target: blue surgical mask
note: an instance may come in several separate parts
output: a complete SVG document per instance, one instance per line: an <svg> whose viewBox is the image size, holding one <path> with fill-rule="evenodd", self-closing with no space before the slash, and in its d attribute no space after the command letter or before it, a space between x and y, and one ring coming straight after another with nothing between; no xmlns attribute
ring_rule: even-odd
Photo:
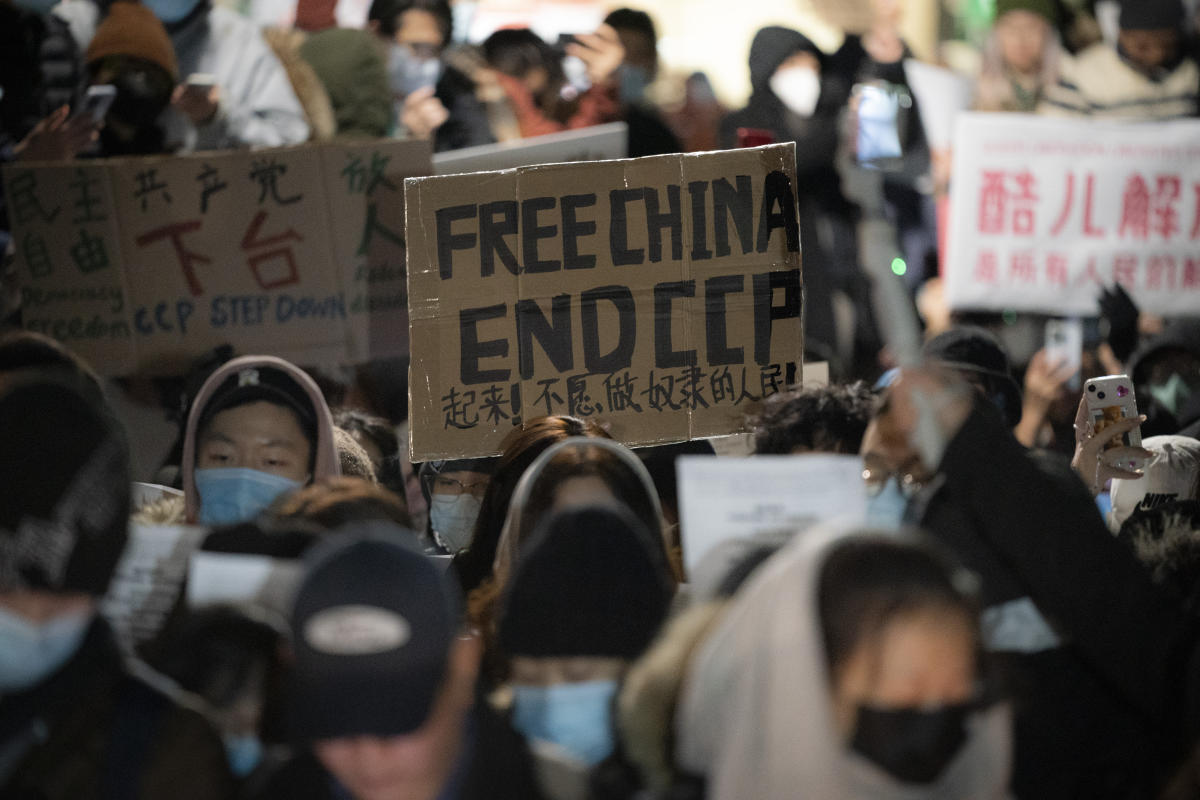
<svg viewBox="0 0 1200 800"><path fill-rule="evenodd" d="M884 529L895 529L901 526L907 506L908 500L902 492L897 479L893 476L888 478L881 491L877 495L867 497L867 507L866 522L869 527Z"/></svg>
<svg viewBox="0 0 1200 800"><path fill-rule="evenodd" d="M611 754L615 748L611 720L611 707L617 688L616 680L554 684L550 686L514 686L513 727L527 738L553 743L575 758L589 766L594 766Z"/></svg>
<svg viewBox="0 0 1200 800"><path fill-rule="evenodd" d="M28 689L38 684L67 662L78 650L95 615L93 611L78 611L60 615L41 623L35 623L7 609L0 608L0 694Z"/></svg>
<svg viewBox="0 0 1200 800"><path fill-rule="evenodd" d="M432 530L439 544L450 553L454 554L464 549L470 544L481 508L481 499L469 494L452 495L434 493L431 498L429 510Z"/></svg>
<svg viewBox="0 0 1200 800"><path fill-rule="evenodd" d="M258 737L253 735L242 735L240 736L226 736L224 740L230 768L235 777L244 778L250 775L258 766L262 759L263 753L263 746Z"/></svg>
<svg viewBox="0 0 1200 800"><path fill-rule="evenodd" d="M201 468L195 471L194 478L200 502L199 523L211 526L233 524L251 520L264 510L278 497L301 487L303 483L288 478L248 468Z"/></svg>
<svg viewBox="0 0 1200 800"><path fill-rule="evenodd" d="M145 5L167 26L181 21L194 11L201 0L145 0Z"/></svg>

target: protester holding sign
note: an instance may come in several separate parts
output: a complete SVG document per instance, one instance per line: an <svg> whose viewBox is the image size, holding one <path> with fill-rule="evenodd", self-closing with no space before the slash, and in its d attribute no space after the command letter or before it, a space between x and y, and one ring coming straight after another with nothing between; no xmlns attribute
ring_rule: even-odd
<svg viewBox="0 0 1200 800"><path fill-rule="evenodd" d="M182 471L188 522L212 525L230 524L254 518L280 496L316 480L337 476L340 472L334 447L332 417L317 386L306 374L284 360L265 356L246 356L230 361L211 375L194 399L185 434Z"/></svg>

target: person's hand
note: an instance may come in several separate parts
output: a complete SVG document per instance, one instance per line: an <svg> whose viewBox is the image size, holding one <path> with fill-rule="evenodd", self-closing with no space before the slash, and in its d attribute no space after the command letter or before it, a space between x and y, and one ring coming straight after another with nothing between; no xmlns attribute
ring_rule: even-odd
<svg viewBox="0 0 1200 800"><path fill-rule="evenodd" d="M1102 287L1098 300L1102 318L1107 322L1108 328L1106 339L1116 357L1122 362L1126 361L1136 348L1139 337L1139 309L1125 290L1120 284L1115 284L1111 287Z"/></svg>
<svg viewBox="0 0 1200 800"><path fill-rule="evenodd" d="M580 34L575 37L576 41L566 46L566 53L582 60L587 68L587 76L593 85L601 85L609 81L624 61L625 50L615 29L606 24L600 26L594 34Z"/></svg>
<svg viewBox="0 0 1200 800"><path fill-rule="evenodd" d="M1143 416L1118 420L1097 433L1093 429L1085 396L1080 402L1075 419L1076 449L1072 462L1072 466L1095 496L1099 493L1105 482L1114 478L1132 480L1141 478L1144 474L1137 466L1154 455L1150 451L1140 448L1124 446L1105 448L1112 442L1118 439L1126 433L1139 427L1147 417Z"/></svg>
<svg viewBox="0 0 1200 800"><path fill-rule="evenodd" d="M1065 360L1050 361L1046 349L1036 352L1026 370L1021 419L1014 431L1016 438L1027 447L1035 446L1038 434L1054 404L1062 394L1067 383L1076 372L1076 368Z"/></svg>
<svg viewBox="0 0 1200 800"><path fill-rule="evenodd" d="M22 161L59 161L72 159L98 136L98 126L89 114L81 114L71 117L69 107L64 105L36 124L25 138L14 147L15 159Z"/></svg>
<svg viewBox="0 0 1200 800"><path fill-rule="evenodd" d="M885 438L902 437L915 449L927 471L936 470L947 445L959 431L971 412L974 402L974 391L962 380L948 371L926 366L902 369L889 388L887 399L878 419L882 434Z"/></svg>
<svg viewBox="0 0 1200 800"><path fill-rule="evenodd" d="M401 123L411 136L422 139L427 139L449 119L449 112L439 99L435 97L435 87L429 86L411 92L404 100L400 119Z"/></svg>
<svg viewBox="0 0 1200 800"><path fill-rule="evenodd" d="M212 121L218 110L221 97L219 86L204 86L181 84L174 89L171 104L189 119L197 127L204 125Z"/></svg>

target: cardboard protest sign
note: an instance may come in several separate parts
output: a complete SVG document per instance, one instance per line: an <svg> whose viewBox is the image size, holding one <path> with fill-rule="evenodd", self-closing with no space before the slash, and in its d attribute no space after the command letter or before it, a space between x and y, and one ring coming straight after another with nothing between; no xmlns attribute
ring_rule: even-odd
<svg viewBox="0 0 1200 800"><path fill-rule="evenodd" d="M803 351L802 286L794 177L794 144L742 150L524 168L510 171L407 180L405 184L412 361L410 450L414 461L495 454L503 437L523 420L556 413L603 420L617 439L631 445L679 441L741 431L750 405L797 380Z"/></svg>
<svg viewBox="0 0 1200 800"><path fill-rule="evenodd" d="M356 145L329 145L88 162L85 166L12 166L5 169L6 188L12 208L27 327L58 337L105 374L178 372L205 351L227 342L241 352L265 352L307 364L344 363L406 352L402 181L407 176L430 173L430 145L418 142L373 142Z"/></svg>
<svg viewBox="0 0 1200 800"><path fill-rule="evenodd" d="M793 533L821 521L837 518L865 519L866 500L861 460L858 456L826 455L773 456L739 459L719 459L708 457L681 457L678 462L680 525L685 565L690 573L706 553L723 541L739 538Z"/></svg>
<svg viewBox="0 0 1200 800"><path fill-rule="evenodd" d="M1066 315L1095 315L1100 284L1121 283L1144 312L1166 315L1193 314L1200 305L1200 121L1183 121L1140 124L1048 119L1008 114L968 114L960 116L956 133L949 246L945 275L947 303L954 309L1008 309Z"/></svg>
<svg viewBox="0 0 1200 800"><path fill-rule="evenodd" d="M435 154L432 160L434 174L445 175L479 171L490 171L542 164L619 159L626 157L628 146L628 125L622 121L522 139L509 142L458 149Z"/></svg>

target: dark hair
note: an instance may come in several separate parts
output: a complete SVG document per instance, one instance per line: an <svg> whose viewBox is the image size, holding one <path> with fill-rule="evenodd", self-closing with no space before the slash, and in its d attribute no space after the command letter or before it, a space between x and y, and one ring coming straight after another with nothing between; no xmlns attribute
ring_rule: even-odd
<svg viewBox="0 0 1200 800"><path fill-rule="evenodd" d="M554 49L529 28L498 29L482 43L482 52L485 60L489 66L504 74L514 77L522 77L532 70L540 67L551 73L559 64Z"/></svg>
<svg viewBox="0 0 1200 800"><path fill-rule="evenodd" d="M286 495L271 507L270 513L279 520L296 519L307 520L328 531L350 522L376 520L388 520L410 529L412 525L405 500L391 491L361 478L342 476L322 480Z"/></svg>
<svg viewBox="0 0 1200 800"><path fill-rule="evenodd" d="M605 484L617 500L626 506L632 513L654 536L658 544L662 546L662 522L655 507L654 500L638 475L615 454L607 450L583 447L566 449L554 455L533 484L516 531L510 532L523 538L531 535L554 506L558 491L566 481L576 478L596 477ZM663 554L670 562L670 555L663 546Z"/></svg>
<svg viewBox="0 0 1200 800"><path fill-rule="evenodd" d="M62 373L87 387L87 391L94 391L98 397L103 395L102 385L99 377L86 361L56 340L36 332L22 330L10 332L0 336L0 373L28 370L39 370Z"/></svg>
<svg viewBox="0 0 1200 800"><path fill-rule="evenodd" d="M368 13L368 21L377 21L379 34L393 37L397 31L399 18L404 13L411 10L425 11L436 18L442 34L442 45L446 46L452 38L453 26L453 16L448 0L373 0Z"/></svg>
<svg viewBox="0 0 1200 800"><path fill-rule="evenodd" d="M513 493L520 478L536 458L554 443L576 436L612 438L595 423L563 415L534 418L511 431L501 443L502 454L482 499L480 512L470 546L454 558L454 567L465 592L469 592L490 575L500 537Z"/></svg>
<svg viewBox="0 0 1200 800"><path fill-rule="evenodd" d="M374 359L356 368L355 373L355 384L362 397L365 409L395 424L403 423L408 417L409 387L408 380L409 358L405 356L388 359Z"/></svg>
<svg viewBox="0 0 1200 800"><path fill-rule="evenodd" d="M657 41L657 30L652 18L646 12L629 8L619 8L609 13L604 20L604 23L619 31L623 30L636 32L646 35L653 41Z"/></svg>
<svg viewBox="0 0 1200 800"><path fill-rule="evenodd" d="M756 426L755 449L756 454L791 454L798 446L812 451L851 454L858 453L867 427L875 410L876 398L862 381L847 385L809 386L774 395L766 401Z"/></svg>
<svg viewBox="0 0 1200 800"><path fill-rule="evenodd" d="M334 413L334 422L335 426L352 434L358 434L374 443L379 449L383 457L380 465L376 472L378 483L399 494L404 491L404 479L401 471L400 462L399 442L395 430L387 420L357 409L343 408Z"/></svg>
<svg viewBox="0 0 1200 800"><path fill-rule="evenodd" d="M929 545L914 541L898 541L873 535L854 538L836 546L826 559L819 578L818 605L827 662L831 676L850 658L860 645L878 634L899 616L921 610L938 609L960 614L977 627L978 605L966 574L954 566Z"/></svg>
<svg viewBox="0 0 1200 800"><path fill-rule="evenodd" d="M221 605L187 612L162 634L153 657L153 666L185 690L199 696L216 709L228 708L248 689L256 667L261 667L263 684L260 689L263 708L258 732L268 741L282 741L282 719L277 710L281 699L284 669L282 651L286 636L282 620L276 625L235 606Z"/></svg>

